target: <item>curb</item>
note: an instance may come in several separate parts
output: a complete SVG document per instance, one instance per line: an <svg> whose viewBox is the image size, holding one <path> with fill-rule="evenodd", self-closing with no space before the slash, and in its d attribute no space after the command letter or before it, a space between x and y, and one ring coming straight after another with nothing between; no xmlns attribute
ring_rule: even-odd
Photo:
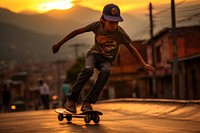
<svg viewBox="0 0 200 133"><path fill-rule="evenodd" d="M200 105L200 100L183 100L167 99L148 99L132 98L118 98L120 99L116 99L102 100L97 102L100 103L107 103L122 102L137 102L152 103L166 103L170 104L168 103L181 104L195 104Z"/></svg>
<svg viewBox="0 0 200 133"><path fill-rule="evenodd" d="M99 101L96 105L96 107L100 110L106 110L123 113L126 114L141 114L150 116L163 118L168 119L186 120L195 121L200 121L200 111L199 113L200 107L200 100L184 100L164 99L148 99L128 98L121 98L119 99L115 99L105 100Z"/></svg>

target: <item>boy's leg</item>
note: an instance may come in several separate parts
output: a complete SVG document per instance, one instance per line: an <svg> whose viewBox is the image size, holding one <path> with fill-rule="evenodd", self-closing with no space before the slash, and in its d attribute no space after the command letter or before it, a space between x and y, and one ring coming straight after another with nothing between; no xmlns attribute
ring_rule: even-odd
<svg viewBox="0 0 200 133"><path fill-rule="evenodd" d="M72 86L72 90L71 92L68 96L68 98L76 102L77 102L81 91L83 87L92 75L93 73L93 69L92 67L88 68L87 67L83 68L76 81L73 87Z"/></svg>
<svg viewBox="0 0 200 133"><path fill-rule="evenodd" d="M101 63L100 66L101 67L100 72L98 76L98 78L95 84L91 90L90 91L88 95L87 95L85 100L83 101L86 103L96 103L101 92L101 91L108 80L110 74L111 66L112 63L108 61ZM84 108L84 104L81 110L83 111L85 110Z"/></svg>
<svg viewBox="0 0 200 133"><path fill-rule="evenodd" d="M81 91L83 87L92 75L93 73L95 60L95 56L91 55L88 55L85 62L85 66L82 70L77 79L73 87L71 92L68 96L68 99L70 99L66 102L65 107L68 111L75 112L76 112L76 108L74 106L76 102L77 102Z"/></svg>

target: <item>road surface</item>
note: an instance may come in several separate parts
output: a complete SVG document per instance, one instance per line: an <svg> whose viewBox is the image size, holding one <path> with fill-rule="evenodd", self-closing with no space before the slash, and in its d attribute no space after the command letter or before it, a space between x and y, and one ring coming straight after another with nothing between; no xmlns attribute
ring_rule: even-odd
<svg viewBox="0 0 200 133"><path fill-rule="evenodd" d="M200 132L200 127L199 112L183 114L183 108L189 108L185 106L181 108L179 107L182 111L175 109L174 104L170 105L167 105L167 108L161 107L157 104L150 105L145 103L118 102L112 103L106 103L96 104L94 107L95 109L100 110L104 113L99 124L95 124L92 122L89 124L85 124L83 118L73 118L72 122L68 122L64 119L62 122L58 121L57 116L53 109L49 110L32 111L9 113L0 113L0 133L41 133L45 132L52 133L81 133L79 132L88 133L124 133L155 133L195 133ZM164 113L161 114L161 108ZM188 112L195 112L193 108L193 110ZM198 110L199 106L197 107L195 106ZM160 113L154 113L159 111ZM177 111L178 110L179 114L178 115ZM80 110L80 107L77 108ZM148 105L150 109L148 109Z"/></svg>

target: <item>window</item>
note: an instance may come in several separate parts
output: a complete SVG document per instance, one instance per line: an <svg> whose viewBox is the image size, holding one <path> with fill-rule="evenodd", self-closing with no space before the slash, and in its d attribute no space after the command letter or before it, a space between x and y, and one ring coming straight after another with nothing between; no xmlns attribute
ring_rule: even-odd
<svg viewBox="0 0 200 133"><path fill-rule="evenodd" d="M161 62L161 46L157 46L156 49L156 62L159 63Z"/></svg>

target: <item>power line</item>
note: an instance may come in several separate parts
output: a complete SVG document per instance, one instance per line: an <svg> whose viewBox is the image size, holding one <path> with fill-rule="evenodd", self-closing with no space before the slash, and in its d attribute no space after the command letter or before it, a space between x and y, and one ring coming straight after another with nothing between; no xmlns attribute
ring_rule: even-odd
<svg viewBox="0 0 200 133"><path fill-rule="evenodd" d="M200 21L200 14L199 16L200 10L200 4L195 4L194 6L194 2L192 5L187 5L189 1L183 0L175 5L176 9L176 23L179 24L190 21L194 24L195 23L199 23ZM153 26L155 29L155 27L159 28L164 27L171 27L171 7L167 7L167 8L161 10L153 14ZM135 38L142 35L143 34L147 33L148 30L146 30L148 25L145 25L143 29L138 33L133 36ZM193 21L195 22L192 22Z"/></svg>
<svg viewBox="0 0 200 133"><path fill-rule="evenodd" d="M179 6L185 2L185 0L177 4L176 5L177 9L176 11L176 15L177 23L182 23L184 22L193 20L194 21L198 21L200 16L199 14L200 12L200 4L196 5L192 5L181 7ZM167 8L165 9L160 11L154 14L154 20L156 25L168 25L169 23L167 18L171 18L169 10L171 8Z"/></svg>
<svg viewBox="0 0 200 133"><path fill-rule="evenodd" d="M191 5L187 6L189 5L182 7L177 7L178 10L193 9L199 9L200 5L200 4L196 4L198 5Z"/></svg>
<svg viewBox="0 0 200 133"><path fill-rule="evenodd" d="M186 21L192 20L194 18L199 17L200 19L200 13L196 13L198 14L195 14L184 19L177 21L179 23Z"/></svg>
<svg viewBox="0 0 200 133"><path fill-rule="evenodd" d="M156 13L153 15L158 15L164 13L165 13L170 10L171 10L171 7L169 7ZM184 0L180 2L175 5L176 6L178 6L184 3L186 0Z"/></svg>

